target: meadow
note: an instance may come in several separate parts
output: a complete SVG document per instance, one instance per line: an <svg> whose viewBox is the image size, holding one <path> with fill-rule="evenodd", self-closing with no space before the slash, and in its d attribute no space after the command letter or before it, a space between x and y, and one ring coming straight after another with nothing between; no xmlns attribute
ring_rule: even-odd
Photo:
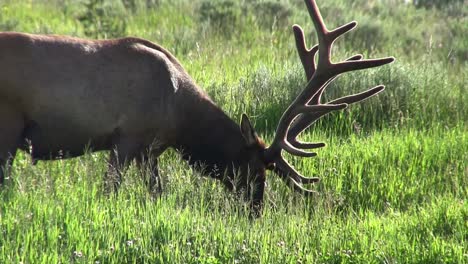
<svg viewBox="0 0 468 264"><path fill-rule="evenodd" d="M350 73L340 77L328 89L324 97L329 99L363 90L378 84L387 86L384 92L362 103L325 117L300 136L305 140L326 142L328 147L318 150L318 157L306 159L287 158L302 174L321 177L320 183L309 187L320 192L319 196L308 198L293 192L273 173L268 173L265 210L261 218L253 220L248 217L247 205L240 202L219 183L190 168L175 151L165 152L159 160L165 190L156 199L149 195L142 180L142 172L133 166L126 172L121 190L116 196L106 196L102 189L102 178L106 168L107 153L88 154L79 158L33 164L26 153L19 152L6 185L0 191L0 263L432 263L468 263L468 37L468 6L464 0L405 1L401 0L317 0L329 29L353 20L359 21L358 28L338 40L332 54L336 61L361 52L366 58L394 56L397 62L376 69ZM303 0L221 0L217 1L189 0L0 0L0 30L69 35L88 38L142 37L162 45L174 54L200 86L236 121L242 113L247 113L266 142L270 142L281 114L305 85L305 77L295 47L291 26L296 23L305 28L309 45L317 40Z"/></svg>

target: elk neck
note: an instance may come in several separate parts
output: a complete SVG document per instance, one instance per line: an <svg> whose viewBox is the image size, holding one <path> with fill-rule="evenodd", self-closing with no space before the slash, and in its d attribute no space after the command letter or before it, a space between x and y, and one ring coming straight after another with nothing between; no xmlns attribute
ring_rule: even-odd
<svg viewBox="0 0 468 264"><path fill-rule="evenodd" d="M198 89L193 89L183 96L184 98L184 104L179 104L181 121L177 129L178 133L176 139L175 149L181 152L183 159L188 160L191 165L201 165L210 176L215 177L220 177L222 173L233 165L239 164L243 158L245 158L244 152L247 148L246 142L241 133L239 125L227 116L208 96Z"/></svg>

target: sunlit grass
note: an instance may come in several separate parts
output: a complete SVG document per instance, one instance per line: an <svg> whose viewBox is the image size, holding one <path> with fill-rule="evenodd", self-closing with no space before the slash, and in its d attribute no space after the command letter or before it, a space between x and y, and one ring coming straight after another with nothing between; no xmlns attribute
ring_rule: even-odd
<svg viewBox="0 0 468 264"><path fill-rule="evenodd" d="M431 262L460 263L466 258L466 249L468 207L466 203L467 187L467 160L463 155L468 146L465 132L458 127L449 132L437 128L425 134L414 130L398 132L384 131L367 135L356 135L347 140L323 134L311 134L314 139L326 139L331 145L321 151L319 158L295 163L298 170L322 176L322 181L316 188L322 195L309 200L290 192L274 174L269 174L266 208L262 219L250 221L241 203L225 192L222 186L213 180L203 178L177 159L174 152L165 154L161 160L161 168L166 186L163 195L153 201L147 193L138 173L133 167L126 175L123 187L116 197L108 197L102 194L101 182L102 172L105 168L103 155L95 154L68 161L41 162L35 167L25 162L25 156L19 158L12 175L13 181L2 193L1 220L2 240L2 259L28 263L81 261L87 263L94 261L119 263L124 262L206 262L223 263L238 260L245 263L263 262L273 263L362 261L420 262L425 259Z"/></svg>

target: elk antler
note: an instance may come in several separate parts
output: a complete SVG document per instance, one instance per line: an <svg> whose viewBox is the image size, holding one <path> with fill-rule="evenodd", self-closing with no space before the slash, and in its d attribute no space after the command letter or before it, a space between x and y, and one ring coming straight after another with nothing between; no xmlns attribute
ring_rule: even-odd
<svg viewBox="0 0 468 264"><path fill-rule="evenodd" d="M275 164L274 171L284 180L292 183L295 190L310 194L316 192L304 188L300 185L319 181L318 177L308 178L301 175L280 155L283 149L294 156L311 157L317 154L304 150L324 147L325 143L307 143L299 142L296 138L301 132L321 117L333 111L344 109L350 104L364 100L380 92L385 88L382 84L364 92L339 98L324 104L320 103L322 94L328 85L339 75L346 72L381 66L393 62L393 57L374 59L362 60L362 55L355 55L342 62L334 63L331 60L332 45L337 38L351 30L358 24L354 21L330 31L326 28L319 10L314 0L305 0L310 15L316 30L319 44L310 49L306 48L304 33L301 27L297 25L293 26L297 49L307 77L308 82L305 88L286 110L280 119L273 142L265 151L265 159ZM318 62L315 64L315 56L318 51Z"/></svg>

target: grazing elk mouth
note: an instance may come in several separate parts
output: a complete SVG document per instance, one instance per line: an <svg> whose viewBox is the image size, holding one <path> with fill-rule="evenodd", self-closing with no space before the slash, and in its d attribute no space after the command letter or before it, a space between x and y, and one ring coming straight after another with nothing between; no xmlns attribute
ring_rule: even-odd
<svg viewBox="0 0 468 264"><path fill-rule="evenodd" d="M264 201L264 194L266 185L265 176L265 172L263 172L263 174L260 180L253 183L251 187L252 190L251 203L250 205L252 214L251 216L256 217L260 217L262 214L263 205Z"/></svg>

